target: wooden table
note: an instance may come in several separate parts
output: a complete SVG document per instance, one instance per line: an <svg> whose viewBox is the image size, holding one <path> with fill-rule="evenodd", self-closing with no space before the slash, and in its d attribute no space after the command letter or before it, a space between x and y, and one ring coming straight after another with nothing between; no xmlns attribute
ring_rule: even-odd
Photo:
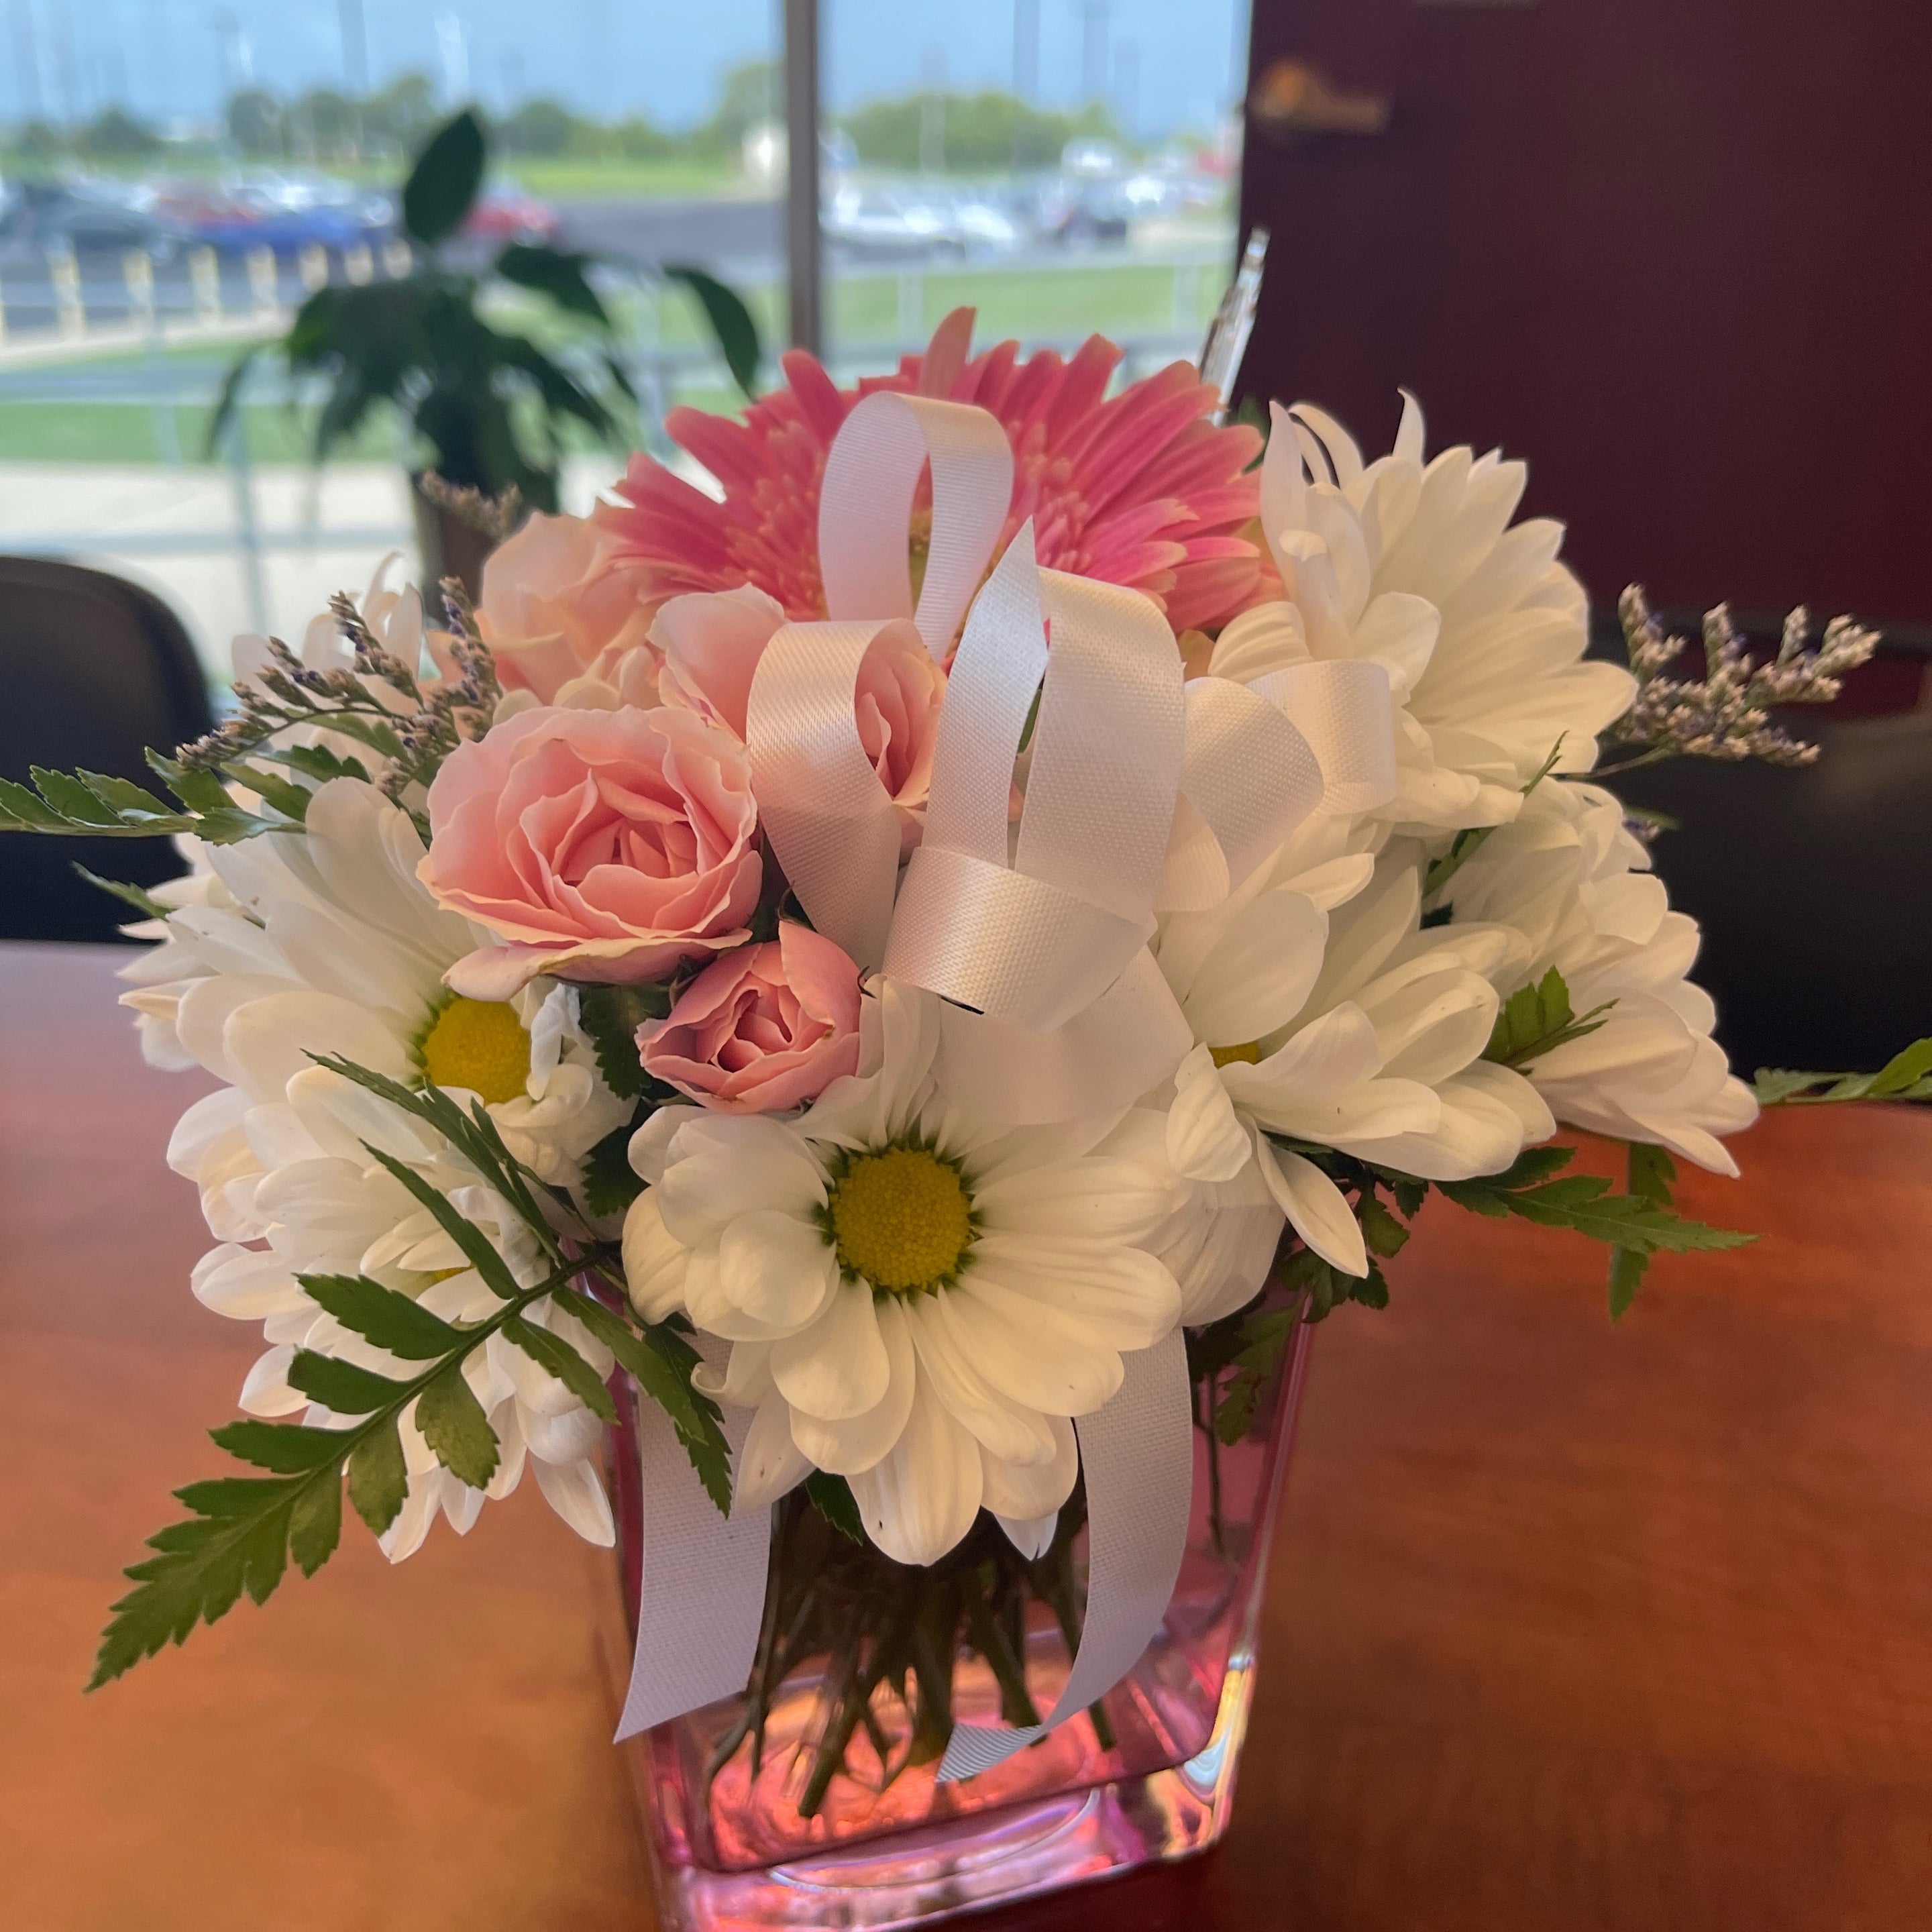
<svg viewBox="0 0 1932 1932"><path fill-rule="evenodd" d="M1767 1234L1752 1251L1660 1265L1631 1316L1607 1327L1598 1252L1568 1236L1470 1219L1438 1202L1396 1268L1390 1310L1342 1314L1320 1336L1276 1564L1258 1700L1232 1835L1210 1858L987 1922L1028 1927L1478 1929L1911 1928L1932 1918L1932 1114L1852 1110L1774 1115L1742 1143L1745 1182L1692 1181L1693 1210ZM584 1932L648 1926L643 1861L609 1727L597 1647L610 1588L607 1557L578 1543L527 1484L460 1546L446 1526L395 1571L352 1524L332 1564L86 1699L80 1692L118 1570L172 1510L167 1490L221 1463L200 1432L228 1416L256 1337L196 1305L185 1277L206 1244L192 1190L162 1164L168 1126L205 1082L142 1067L102 953L0 947L0 1394L7 1532L0 1634L0 1922L14 1932L146 1928Z"/></svg>

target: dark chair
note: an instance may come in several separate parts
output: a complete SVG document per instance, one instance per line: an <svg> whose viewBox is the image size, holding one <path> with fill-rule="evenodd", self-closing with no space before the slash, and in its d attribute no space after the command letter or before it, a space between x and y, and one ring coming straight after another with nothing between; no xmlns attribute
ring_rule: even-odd
<svg viewBox="0 0 1932 1932"><path fill-rule="evenodd" d="M1694 976L1712 993L1718 1007L1718 1037L1745 1077L1762 1065L1840 1071L1874 1070L1901 1046L1932 1032L1932 708L1837 720L1827 713L1795 712L1790 726L1822 747L1816 766L1796 770L1679 760L1618 778L1613 788L1625 800L1665 811L1682 822L1682 831L1661 832L1653 848L1655 866L1676 903L1702 922L1705 940Z"/></svg>
<svg viewBox="0 0 1932 1932"><path fill-rule="evenodd" d="M148 746L165 751L208 732L213 722L203 674L182 625L166 604L142 588L98 571L52 560L0 557L0 776L25 782L30 764L69 770L77 766L156 786L142 755ZM104 877L149 886L180 873L182 865L167 840L76 838L0 832L0 938L114 941L118 925L140 916L76 874L76 862Z"/></svg>

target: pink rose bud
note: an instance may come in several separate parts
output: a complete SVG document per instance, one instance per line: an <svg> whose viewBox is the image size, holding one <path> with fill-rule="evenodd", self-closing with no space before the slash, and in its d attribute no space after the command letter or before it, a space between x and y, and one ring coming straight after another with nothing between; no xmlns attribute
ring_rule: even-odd
<svg viewBox="0 0 1932 1932"><path fill-rule="evenodd" d="M664 1020L644 1023L637 1038L644 1070L707 1108L735 1114L788 1110L817 1097L834 1079L857 1071L860 1001L858 969L835 943L802 925L784 922L777 941L745 947L716 960L691 982Z"/></svg>
<svg viewBox="0 0 1932 1932"><path fill-rule="evenodd" d="M743 738L752 681L770 638L787 620L778 602L748 584L730 592L694 593L671 598L659 608L649 635L662 658L658 687L663 704L692 710ZM861 663L855 689L856 721L861 745L899 813L905 850L917 844L929 791L932 759L946 679L910 626L893 626L877 637Z"/></svg>
<svg viewBox="0 0 1932 1932"><path fill-rule="evenodd" d="M642 596L642 573L612 560L617 546L610 535L584 519L535 513L484 562L476 616L478 632L490 650L505 689L530 689L543 704L552 704L566 685L590 672L621 690L626 702L654 704L657 652L646 643L651 614Z"/></svg>
<svg viewBox="0 0 1932 1932"><path fill-rule="evenodd" d="M632 983L664 976L682 958L742 945L762 882L748 756L738 740L689 712L667 709L604 710L546 707L524 712L448 755L428 791L432 842L418 874L440 904L490 929L502 941L465 956L445 976L454 991L479 999L506 999L538 974L586 982Z"/></svg>

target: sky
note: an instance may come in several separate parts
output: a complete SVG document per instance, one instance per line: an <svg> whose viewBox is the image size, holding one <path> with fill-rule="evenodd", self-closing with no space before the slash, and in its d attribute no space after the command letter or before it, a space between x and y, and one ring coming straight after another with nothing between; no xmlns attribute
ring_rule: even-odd
<svg viewBox="0 0 1932 1932"><path fill-rule="evenodd" d="M775 0L0 0L0 115L92 113L116 101L150 118L203 118L244 77L284 96L312 85L344 83L344 8L361 11L373 82L414 68L496 108L535 94L550 94L602 119L638 111L674 129L704 118L729 67L774 52L778 37ZM835 110L939 82L958 89L1012 85L1017 14L1038 21L1036 99L1044 105L1077 105L1097 76L1121 122L1140 138L1210 126L1236 92L1237 16L1244 32L1248 0L821 0L826 100Z"/></svg>

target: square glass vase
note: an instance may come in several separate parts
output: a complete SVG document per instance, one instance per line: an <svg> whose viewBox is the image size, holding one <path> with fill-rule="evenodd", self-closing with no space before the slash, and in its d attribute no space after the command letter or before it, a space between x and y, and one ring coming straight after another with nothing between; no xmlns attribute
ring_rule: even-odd
<svg viewBox="0 0 1932 1932"><path fill-rule="evenodd" d="M744 1695L697 1709L621 1744L644 1814L663 1932L820 1927L881 1932L1097 1881L1205 1850L1226 1830L1252 1688L1262 1595L1312 1332L1302 1324L1249 1430L1231 1447L1209 1431L1197 1403L1192 1509L1186 1555L1161 1626L1133 1669L1103 1700L991 1771L944 1785L935 1777L950 1721L1021 1722L1050 1709L1066 1678L1085 1589L1084 1510L1077 1488L1052 1551L1036 1564L1021 1558L986 1514L961 1550L929 1571L905 1568L832 1530L799 1490L775 1510L773 1559L759 1660ZM634 1630L640 1566L636 1450L627 1413L610 1444L620 1580L628 1626Z"/></svg>

